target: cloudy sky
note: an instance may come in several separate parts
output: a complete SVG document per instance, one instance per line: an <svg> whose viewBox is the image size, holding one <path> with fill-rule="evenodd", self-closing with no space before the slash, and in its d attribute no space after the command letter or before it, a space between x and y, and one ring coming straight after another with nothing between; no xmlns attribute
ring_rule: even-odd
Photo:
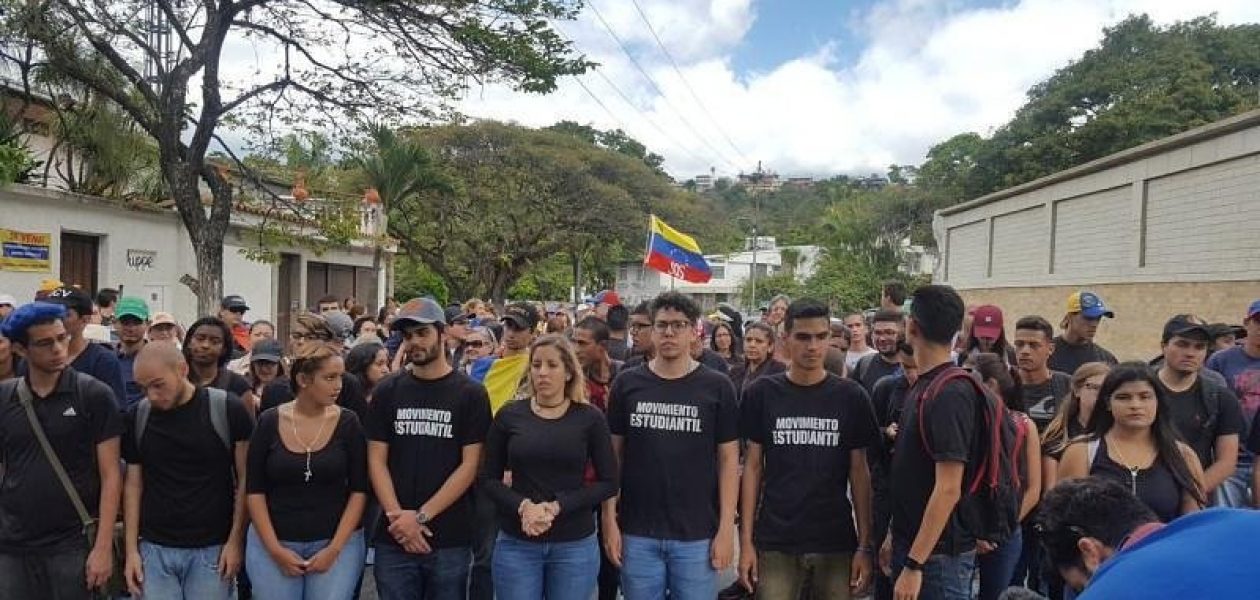
<svg viewBox="0 0 1260 600"><path fill-rule="evenodd" d="M558 25L592 61L600 63L599 72L564 80L557 92L546 96L520 94L496 87L476 88L460 105L468 115L540 126L568 119L607 129L621 127L665 157L667 171L682 180L714 168L719 175L753 171L759 161L782 176L884 173L889 164L919 164L930 145L966 130L986 134L1009 119L1024 100L1024 91L1099 42L1103 29L1133 13L1148 13L1164 24L1216 12L1220 24L1260 21L1260 0L760 0L637 0L642 16L630 0L588 0L580 19ZM654 38L648 22L659 36L665 52Z"/></svg>

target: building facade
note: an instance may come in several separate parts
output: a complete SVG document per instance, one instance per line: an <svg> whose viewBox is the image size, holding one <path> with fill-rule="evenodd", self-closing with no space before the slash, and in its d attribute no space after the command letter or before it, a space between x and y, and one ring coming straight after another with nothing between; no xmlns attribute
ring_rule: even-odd
<svg viewBox="0 0 1260 600"><path fill-rule="evenodd" d="M12 294L20 301L30 301L43 279L55 279L93 292L102 288L121 289L124 294L144 298L151 310L171 312L185 325L198 318L196 297L181 280L196 275L195 257L189 236L173 209L141 208L43 187L13 185L0 190L0 241L5 245L0 260L0 293ZM241 294L251 307L246 320L269 319L286 332L291 313L312 306L322 295L353 296L370 307L378 306L386 289L386 269L372 270L375 247L364 242L319 253L304 247L269 248L279 254L279 262L259 262L246 256L258 248L257 233L252 228L259 217L237 209L233 214L223 253L224 294Z"/></svg>
<svg viewBox="0 0 1260 600"><path fill-rule="evenodd" d="M1212 322L1240 323L1249 302L1260 297L1260 241L1254 216L1260 211L1260 111L1254 111L1121 152L1041 179L938 211L933 229L941 255L935 279L958 288L969 303L997 303L1007 313L1008 332L1019 315L1039 314L1058 324L1065 311L1065 297L1080 288L1096 291L1117 315L1101 326L1098 341L1122 358L1146 359L1158 353L1162 324L1175 313L1194 313Z"/></svg>

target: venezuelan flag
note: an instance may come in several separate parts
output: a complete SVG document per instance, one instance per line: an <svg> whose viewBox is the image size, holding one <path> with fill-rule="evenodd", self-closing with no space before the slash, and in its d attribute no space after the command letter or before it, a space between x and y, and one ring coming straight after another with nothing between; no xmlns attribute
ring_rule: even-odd
<svg viewBox="0 0 1260 600"><path fill-rule="evenodd" d="M650 215L650 234L647 253L643 264L653 269L691 283L707 283L711 278L711 270L694 238L678 231L668 225L653 215Z"/></svg>
<svg viewBox="0 0 1260 600"><path fill-rule="evenodd" d="M470 378L483 384L489 397L492 414L496 413L503 406L517 396L520 386L525 385L524 380L529 363L527 352L509 357L485 357L474 362L470 374Z"/></svg>

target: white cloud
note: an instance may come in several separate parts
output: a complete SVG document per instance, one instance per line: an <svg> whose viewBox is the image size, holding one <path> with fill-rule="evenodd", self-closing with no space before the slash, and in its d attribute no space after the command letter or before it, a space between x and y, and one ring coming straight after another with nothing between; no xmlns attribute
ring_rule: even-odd
<svg viewBox="0 0 1260 600"><path fill-rule="evenodd" d="M1241 0L1022 0L1000 8L968 9L955 2L892 0L851 18L850 27L868 42L857 59L840 65L829 48L789 61L765 73L737 74L730 67L731 54L753 24L756 7L748 0L639 0L697 94L748 159L737 156L707 118L658 49L630 3L601 0L598 7L669 98L660 97L629 62L590 13L562 27L647 117L630 108L597 73L582 79L617 117L611 117L573 81L567 79L555 94L541 97L518 94L493 86L479 91L461 104L469 115L512 120L529 125L546 125L565 118L609 128L620 126L667 158L666 168L680 178L707 171L710 165L725 173L752 169L757 159L783 174L881 173L890 163L918 163L931 145L961 131L987 132L1008 120L1023 102L1026 90L1098 43L1103 29L1133 13L1146 12L1161 24L1217 12L1220 24L1260 21L1260 1ZM707 146L678 119L676 109L710 142ZM768 11L772 0L761 0L760 8Z"/></svg>

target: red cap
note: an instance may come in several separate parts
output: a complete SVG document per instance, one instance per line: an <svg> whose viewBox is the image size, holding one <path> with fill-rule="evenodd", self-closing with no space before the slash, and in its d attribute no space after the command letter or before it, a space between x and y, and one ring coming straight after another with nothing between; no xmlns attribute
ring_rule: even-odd
<svg viewBox="0 0 1260 600"><path fill-rule="evenodd" d="M1000 308L994 305L983 305L975 308L972 327L972 335L977 338L990 339L996 339L1000 337L1003 331L1003 315Z"/></svg>
<svg viewBox="0 0 1260 600"><path fill-rule="evenodd" d="M614 290L605 290L598 293L594 298L595 304L606 304L610 306L619 306L621 303L619 296Z"/></svg>

